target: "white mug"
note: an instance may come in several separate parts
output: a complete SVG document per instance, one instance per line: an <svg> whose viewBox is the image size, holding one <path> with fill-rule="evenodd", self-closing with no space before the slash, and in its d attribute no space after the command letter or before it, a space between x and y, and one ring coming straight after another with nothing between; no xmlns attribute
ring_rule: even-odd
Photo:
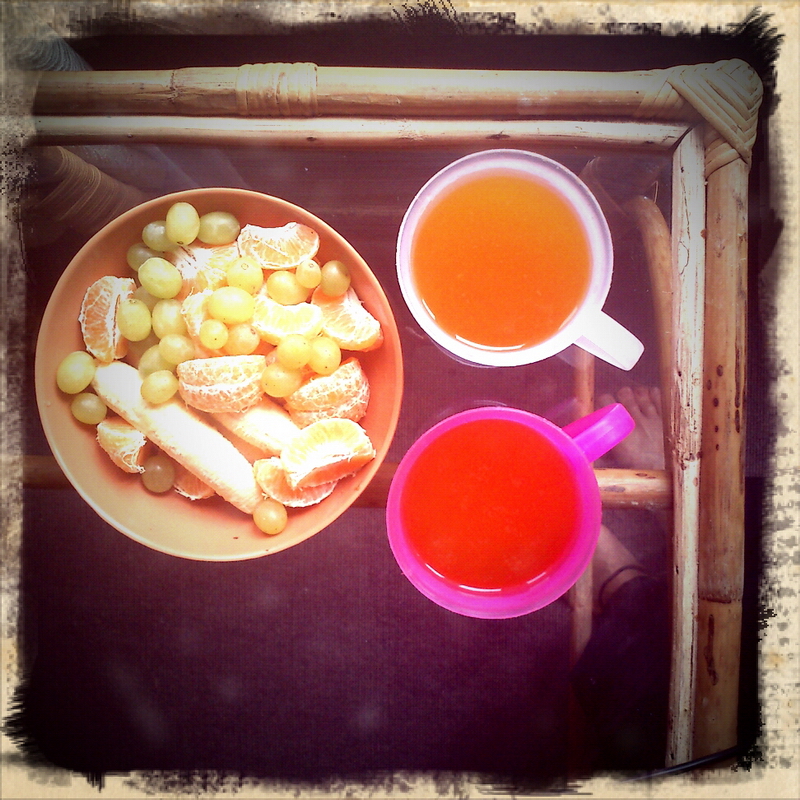
<svg viewBox="0 0 800 800"><path fill-rule="evenodd" d="M410 311L424 332L437 344L456 358L482 366L514 366L536 362L557 354L574 344L617 367L630 371L643 353L643 345L633 334L604 312L603 308L611 283L613 268L613 247L607 222L593 194L575 174L559 163L533 152L509 149L497 149L478 152L461 158L442 169L428 181L416 195L406 212L399 231L396 256L399 285ZM522 176L544 184L563 198L577 214L586 236L590 253L590 271L589 286L576 310L553 335L543 341L516 348L491 348L467 341L443 329L419 294L413 278L412 257L415 236L431 205L454 186L482 175L504 173ZM442 269L454 269L453 265L443 264ZM479 239L481 232L475 230L475 238Z"/></svg>

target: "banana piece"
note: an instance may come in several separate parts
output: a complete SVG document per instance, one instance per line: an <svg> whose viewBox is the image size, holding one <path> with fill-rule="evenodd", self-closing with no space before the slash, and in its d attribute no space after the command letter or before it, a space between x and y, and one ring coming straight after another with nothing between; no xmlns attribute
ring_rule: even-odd
<svg viewBox="0 0 800 800"><path fill-rule="evenodd" d="M269 455L279 455L287 444L301 431L300 427L293 421L288 412L265 395L257 404L242 412L219 412L212 415L223 427L245 441Z"/></svg>
<svg viewBox="0 0 800 800"><path fill-rule="evenodd" d="M251 464L215 427L205 421L176 398L159 405L149 404L141 396L142 380L137 369L121 361L98 365L92 383L95 392L114 411L136 428L168 455L214 489L222 497L243 512L251 514L263 496L255 480Z"/></svg>

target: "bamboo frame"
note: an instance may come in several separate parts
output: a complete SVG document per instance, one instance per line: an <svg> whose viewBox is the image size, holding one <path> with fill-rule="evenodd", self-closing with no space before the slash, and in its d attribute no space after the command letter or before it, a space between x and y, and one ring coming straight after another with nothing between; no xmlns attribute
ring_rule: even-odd
<svg viewBox="0 0 800 800"><path fill-rule="evenodd" d="M696 129L678 146L673 161L672 255L673 275L672 332L692 331L691 338L673 334L671 358L667 368L673 373L667 391L669 413L667 438L672 444L671 472L675 491L673 505L673 623L670 739L668 743L668 761L681 764L692 757L693 714L696 631L699 507L701 401L700 386L702 378L704 329L703 230L707 216L703 188L703 151L701 133Z"/></svg>
<svg viewBox="0 0 800 800"><path fill-rule="evenodd" d="M275 147L332 148L407 148L412 146L465 148L530 146L547 142L552 146L573 147L591 141L609 147L669 150L675 146L688 129L687 124L666 123L556 120L457 120L349 118L337 117L292 120L278 119L171 117L162 116L120 117L38 116L34 118L35 142L42 145L112 143L120 144L149 143L218 146L267 145Z"/></svg>
<svg viewBox="0 0 800 800"><path fill-rule="evenodd" d="M37 144L146 141L236 145L265 144L294 147L426 147L445 145L475 149L536 144L636 147L674 151L672 233L644 204L632 210L642 225L657 300L656 317L672 322L661 347L661 368L669 412L665 434L674 454L667 474L596 471L605 504L620 507L640 502L649 489L651 507L670 507L674 520L674 629L668 766L735 746L744 526L743 466L746 281L747 181L761 95L760 79L746 63L737 60L632 73L508 72L326 68L313 65L245 65L239 68L107 73L39 73L34 140ZM361 502L380 505L391 477L392 465L386 465ZM29 477L45 463L25 461ZM693 342L677 334L689 331ZM578 629L575 647L585 635Z"/></svg>

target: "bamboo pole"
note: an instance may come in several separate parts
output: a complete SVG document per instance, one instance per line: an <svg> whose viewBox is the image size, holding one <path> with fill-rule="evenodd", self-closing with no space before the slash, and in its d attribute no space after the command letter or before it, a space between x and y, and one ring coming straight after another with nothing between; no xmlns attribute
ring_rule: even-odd
<svg viewBox="0 0 800 800"><path fill-rule="evenodd" d="M577 661L589 640L592 630L592 616L593 610L592 591L593 585L591 569L587 569L571 589L572 624L571 635L571 656L573 663ZM575 348L575 364L573 380L574 392L576 400L576 418L584 417L594 411L595 401L594 391L595 381L595 361L591 354L580 348Z"/></svg>
<svg viewBox="0 0 800 800"><path fill-rule="evenodd" d="M271 64L247 64L240 67L193 67L170 70L53 72L38 73L35 113L56 114L143 114L205 116L253 115L260 116L447 116L456 117L505 116L512 118L570 116L636 116L646 98L657 95L669 75L669 70L617 72L515 71L346 67L275 63ZM680 101L671 103L661 112L666 119L695 119L691 108Z"/></svg>
<svg viewBox="0 0 800 800"><path fill-rule="evenodd" d="M593 571L591 563L568 592L571 611L570 642L570 668L576 665L591 637L593 625ZM568 768L570 776L577 777L588 772L591 766L587 745L588 739L587 718L575 694L571 689L568 702L569 730L569 749ZM580 348L575 348L574 358L573 387L576 402L575 419L581 418L595 410L595 360L593 355Z"/></svg>
<svg viewBox="0 0 800 800"><path fill-rule="evenodd" d="M699 525L699 484L701 447L703 343L704 339L704 231L706 219L704 188L704 149L700 129L695 129L680 143L673 160L672 250L674 297L671 328L675 333L671 361L674 370L668 393L670 439L673 443L670 468L673 485L673 509L674 519L672 580L672 659L669 704L667 766L681 764L691 760L694 719L698 549Z"/></svg>
<svg viewBox="0 0 800 800"><path fill-rule="evenodd" d="M662 471L603 469L597 468L595 472L604 506L615 508L643 507L648 508L664 508L670 503L671 489L667 474ZM25 455L22 460L23 484L31 488L58 489L69 488L71 485L53 456ZM360 507L384 507L390 484L398 465L386 462L380 468L357 502Z"/></svg>
<svg viewBox="0 0 800 800"><path fill-rule="evenodd" d="M630 122L559 120L456 120L348 118L293 119L207 118L154 116L134 117L39 116L33 119L34 143L43 145L113 143L149 143L218 146L260 146L318 148L404 148L413 146L470 148L509 147L537 144L555 147L572 147L589 143L594 147L658 149L666 151L674 147L687 130L687 125L646 122Z"/></svg>
<svg viewBox="0 0 800 800"><path fill-rule="evenodd" d="M653 297L655 322L658 335L660 384L662 397L662 409L664 420L664 453L671 453L673 448L672 433L669 422L672 418L671 407L671 387L676 373L674 339L672 328L673 314L673 301L675 292L672 256L672 242L669 227L657 204L650 198L640 196L631 199L626 205L626 210L633 216L641 235L645 251Z"/></svg>
<svg viewBox="0 0 800 800"><path fill-rule="evenodd" d="M707 176L709 210L706 267L706 323L701 481L700 486L700 514L701 522L698 627L696 722L694 734L694 757L700 757L736 746L744 566L744 468L747 260L748 166L739 158Z"/></svg>

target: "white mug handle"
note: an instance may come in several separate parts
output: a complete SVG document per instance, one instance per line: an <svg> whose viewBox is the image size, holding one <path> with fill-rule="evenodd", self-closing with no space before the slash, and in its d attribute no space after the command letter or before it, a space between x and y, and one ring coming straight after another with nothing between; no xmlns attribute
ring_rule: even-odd
<svg viewBox="0 0 800 800"><path fill-rule="evenodd" d="M585 319L584 334L576 340L575 344L597 357L623 370L630 370L638 361L643 351L644 347L637 337L601 310L596 310Z"/></svg>

